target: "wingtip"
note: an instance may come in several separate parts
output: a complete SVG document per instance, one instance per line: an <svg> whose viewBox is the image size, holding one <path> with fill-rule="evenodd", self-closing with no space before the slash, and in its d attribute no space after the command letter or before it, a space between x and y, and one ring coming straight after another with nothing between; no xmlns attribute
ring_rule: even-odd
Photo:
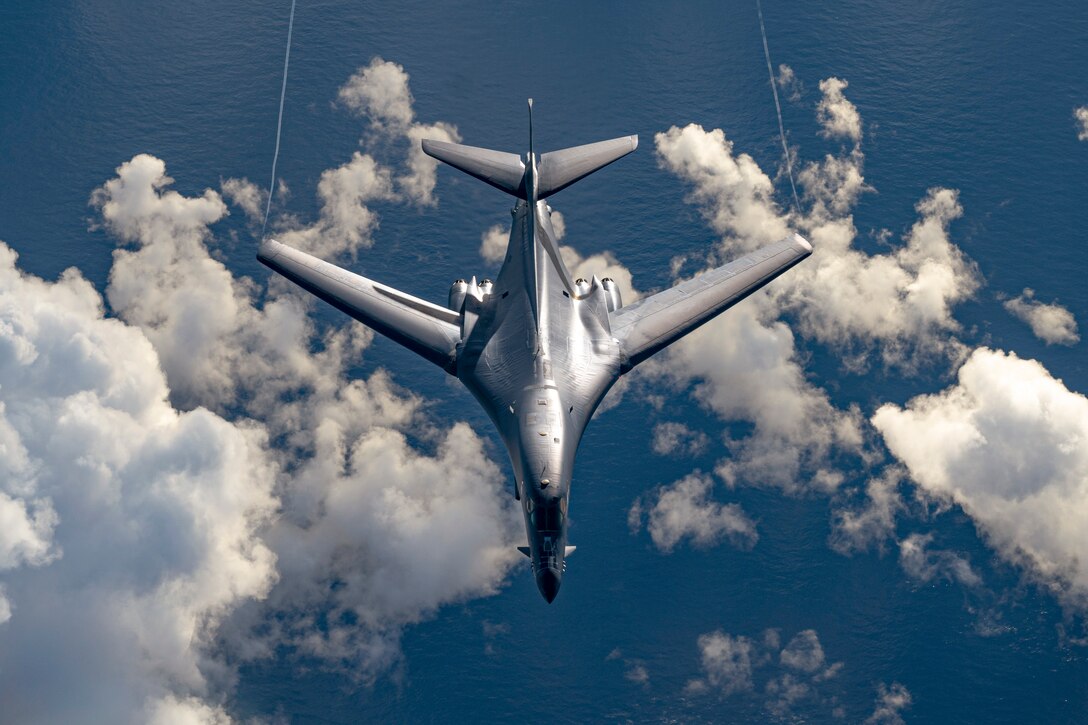
<svg viewBox="0 0 1088 725"><path fill-rule="evenodd" d="M794 233L793 237L795 242L807 253L812 253L813 248L810 242L798 233Z"/></svg>
<svg viewBox="0 0 1088 725"><path fill-rule="evenodd" d="M283 249L284 245L273 239L270 238L263 241L258 251L257 260L264 262L270 261L276 257Z"/></svg>
<svg viewBox="0 0 1088 725"><path fill-rule="evenodd" d="M436 140L428 139L425 138L420 141L421 145L421 149L428 155L433 156L433 150L435 147Z"/></svg>

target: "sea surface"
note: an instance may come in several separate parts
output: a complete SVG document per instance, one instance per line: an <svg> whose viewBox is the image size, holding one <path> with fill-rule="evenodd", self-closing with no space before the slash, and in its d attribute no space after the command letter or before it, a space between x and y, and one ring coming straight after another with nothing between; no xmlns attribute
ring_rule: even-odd
<svg viewBox="0 0 1088 725"><path fill-rule="evenodd" d="M573 492L571 539L577 546L556 603L545 607L527 568L514 573L499 594L444 608L403 634L403 663L371 686L290 656L243 667L229 708L241 718L277 716L298 723L427 722L746 721L772 719L760 690L776 665L757 670L755 693L695 695L684 688L701 673L697 637L716 630L757 639L773 627L785 642L802 630L815 629L828 660L843 668L782 720L862 722L872 711L880 684L902 683L912 696L907 722L1071 723L1088 721L1088 650L1061 634L1070 623L1053 597L995 558L965 514L936 519L941 545L965 553L984 577L989 596L943 581L921 584L905 577L894 551L842 556L831 550L828 499L743 487L721 494L757 519L761 539L750 552L727 545L662 553L628 528L627 509L640 494L698 469L710 472L724 451L717 441L693 461L652 455L652 422L677 419L717 437L723 426L682 391L668 391L662 411L633 395L596 419L582 442ZM716 241L678 179L657 166L653 134L690 122L719 129L773 175L781 153L754 3L298 1L278 172L291 190L284 209L306 220L317 217L316 183L322 171L345 162L359 146L363 123L333 104L339 86L377 55L408 71L418 120L453 122L468 144L518 151L526 142L525 98L534 97L537 149L559 148L635 132L642 139L639 152L555 198L571 244L584 254L610 249L631 271L640 290L668 285L670 258L704 252ZM814 112L820 79L841 76L864 121L865 180L877 191L863 196L854 214L861 246L876 251L883 228L900 237L916 219L914 205L933 185L958 188L965 215L952 226L953 241L978 265L986 286L954 311L964 340L1038 359L1071 390L1088 392L1086 347L1047 347L1001 308L1000 297L1031 287L1088 323L1088 143L1077 142L1072 109L1088 103L1088 9L1083 2L859 2L840 4L767 1L763 8L773 61L790 65L804 85L798 100L783 102L784 125L802 160L816 160L839 147L820 136ZM24 270L51 279L73 265L104 291L116 241L95 225L89 194L137 152L161 157L180 192L195 195L231 176L268 184L290 2L31 1L1 0L0 9L0 238L17 250ZM372 278L438 301L454 277L495 274L477 254L482 231L509 218L506 196L443 168L433 210L384 205L374 248L361 253L356 267ZM434 420L466 420L492 441L492 457L506 467L505 453L471 397L428 364L379 339L359 362L359 376L380 367L429 400ZM813 346L807 371L839 407L856 401L863 411L945 388L951 379L945 366L911 375L845 373L833 352ZM216 227L217 250L235 274L264 280L251 230L237 212ZM864 471L844 471L850 486L864 481ZM778 179L779 201L787 204L788 184Z"/></svg>

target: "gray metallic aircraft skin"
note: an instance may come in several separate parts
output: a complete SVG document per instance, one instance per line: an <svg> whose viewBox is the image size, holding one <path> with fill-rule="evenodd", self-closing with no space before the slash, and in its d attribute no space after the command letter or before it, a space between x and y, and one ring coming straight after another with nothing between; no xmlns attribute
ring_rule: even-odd
<svg viewBox="0 0 1088 725"><path fill-rule="evenodd" d="M448 307L441 307L372 281L274 241L265 242L258 256L261 262L359 320L424 356L461 380L488 413L505 443L513 468L515 496L521 502L529 546L519 548L530 557L540 593L551 603L559 590L568 552L567 519L575 454L589 420L611 386L635 365L750 294L809 255L812 247L797 234L624 308L612 279L573 280L562 260L545 197L636 149L637 137L625 137L535 157L531 150L525 157L435 141L424 141L424 151L517 197L506 258L494 283L457 280L451 289Z"/></svg>

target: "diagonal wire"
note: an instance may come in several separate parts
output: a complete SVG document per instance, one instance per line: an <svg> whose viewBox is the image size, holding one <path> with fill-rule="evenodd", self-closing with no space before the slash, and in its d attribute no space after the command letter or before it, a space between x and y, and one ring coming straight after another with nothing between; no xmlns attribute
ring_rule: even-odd
<svg viewBox="0 0 1088 725"><path fill-rule="evenodd" d="M771 62L767 38L760 0L756 0L765 57L776 110L781 142L784 154L787 171L790 182L795 211L800 215L800 206L793 176L791 159L785 136L782 112Z"/></svg>
<svg viewBox="0 0 1088 725"><path fill-rule="evenodd" d="M275 149L272 166L272 177L270 183L268 197L261 234L262 239L265 233L269 216L276 177L276 168L279 152L286 87L291 45L291 38L293 30L293 21L295 12L296 0L292 0L290 15L286 50L277 125Z"/></svg>

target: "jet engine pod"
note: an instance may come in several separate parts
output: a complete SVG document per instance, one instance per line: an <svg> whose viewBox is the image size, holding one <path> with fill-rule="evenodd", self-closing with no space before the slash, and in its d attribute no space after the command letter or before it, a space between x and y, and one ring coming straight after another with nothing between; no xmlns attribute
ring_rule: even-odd
<svg viewBox="0 0 1088 725"><path fill-rule="evenodd" d="M602 287L605 293L608 312L614 312L622 307L622 301L620 292L616 283L612 278L606 277L601 280Z"/></svg>
<svg viewBox="0 0 1088 725"><path fill-rule="evenodd" d="M480 283L479 287L481 292L485 297L491 295L493 288L493 284L492 280L486 278Z"/></svg>
<svg viewBox="0 0 1088 725"><path fill-rule="evenodd" d="M452 285L449 292L448 306L452 311L460 312L467 294L468 288L468 283L463 279L457 279Z"/></svg>
<svg viewBox="0 0 1088 725"><path fill-rule="evenodd" d="M591 286L589 282L583 278L575 279L574 288L576 298L582 298L589 294L591 290Z"/></svg>

